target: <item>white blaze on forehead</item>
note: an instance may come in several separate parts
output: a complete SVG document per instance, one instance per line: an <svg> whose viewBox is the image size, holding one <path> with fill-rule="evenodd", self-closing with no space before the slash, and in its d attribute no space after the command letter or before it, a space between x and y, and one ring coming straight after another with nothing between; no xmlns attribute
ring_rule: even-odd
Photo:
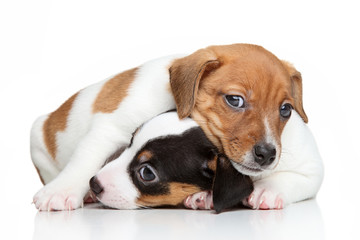
<svg viewBox="0 0 360 240"><path fill-rule="evenodd" d="M271 129L267 118L264 119L265 133L265 142L274 146L276 150L276 158L273 164L274 165L276 166L278 161L279 161L280 155L280 147L274 136L273 131Z"/></svg>
<svg viewBox="0 0 360 240"><path fill-rule="evenodd" d="M277 143L274 137L273 133L271 129L267 118L264 119L265 135L265 143L270 144L276 147L277 149Z"/></svg>
<svg viewBox="0 0 360 240"><path fill-rule="evenodd" d="M133 144L129 149L140 150L144 144L146 144L149 140L164 136L173 135L179 135L191 128L199 126L195 121L189 118L184 119L180 120L176 112L168 112L170 113L165 113L157 116L152 119L144 124L137 133L133 140Z"/></svg>

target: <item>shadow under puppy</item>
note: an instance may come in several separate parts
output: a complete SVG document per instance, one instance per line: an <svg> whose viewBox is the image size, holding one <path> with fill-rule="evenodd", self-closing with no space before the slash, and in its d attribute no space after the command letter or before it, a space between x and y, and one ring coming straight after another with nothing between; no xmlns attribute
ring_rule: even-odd
<svg viewBox="0 0 360 240"><path fill-rule="evenodd" d="M120 151L112 156L109 163L104 166L90 181L90 188L100 202L109 207L121 209L134 209L144 207L171 206L179 206L184 205L189 208L198 209L215 209L216 213L240 203L253 192L253 184L248 176L243 175L234 169L229 160L223 155L219 155L216 148L207 138L197 123L189 118L180 121L176 112L167 112L156 117L145 123L135 131L129 146L124 151Z"/></svg>

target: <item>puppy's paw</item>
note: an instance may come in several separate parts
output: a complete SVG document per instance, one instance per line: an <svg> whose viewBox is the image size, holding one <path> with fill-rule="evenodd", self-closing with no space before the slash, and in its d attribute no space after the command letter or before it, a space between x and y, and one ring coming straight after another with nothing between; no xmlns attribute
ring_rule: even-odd
<svg viewBox="0 0 360 240"><path fill-rule="evenodd" d="M269 210L272 209L283 209L284 207L284 199L282 196L282 194L272 190L264 188L256 188L256 186L252 194L246 199L243 202L244 205L249 207L253 209Z"/></svg>
<svg viewBox="0 0 360 240"><path fill-rule="evenodd" d="M38 210L43 211L49 211L66 210L70 211L78 208L82 206L83 202L83 195L82 191L73 187L58 186L50 184L43 187L33 198L33 202Z"/></svg>
<svg viewBox="0 0 360 240"><path fill-rule="evenodd" d="M202 191L189 196L184 200L184 206L187 208L193 209L196 210L196 209L205 210L213 209L213 202L212 191Z"/></svg>

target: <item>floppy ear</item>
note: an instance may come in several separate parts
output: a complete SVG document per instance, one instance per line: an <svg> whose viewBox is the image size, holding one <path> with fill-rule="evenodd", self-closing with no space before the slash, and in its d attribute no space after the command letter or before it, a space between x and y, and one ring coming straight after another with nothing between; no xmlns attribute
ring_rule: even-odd
<svg viewBox="0 0 360 240"><path fill-rule="evenodd" d="M224 156L219 156L217 163L216 172L214 181L213 186L213 198L214 210L218 213L225 209L233 207L241 203L243 199L247 198L253 191L254 187L252 181L249 176L246 176L238 172L231 164L229 159Z"/></svg>
<svg viewBox="0 0 360 240"><path fill-rule="evenodd" d="M295 105L294 107L297 112L302 118L305 123L309 122L308 121L308 118L303 108L302 93L302 78L300 72L299 72L295 69L293 65L288 62L284 61L282 61L282 62L284 66L287 70L290 75L290 77L292 88L292 97L293 97L295 101Z"/></svg>
<svg viewBox="0 0 360 240"><path fill-rule="evenodd" d="M170 82L171 88L176 104L179 117L181 119L188 117L191 113L195 104L195 101L200 80L206 72L213 70L219 66L219 62L215 54L211 50L207 49L201 49L186 57L175 60L169 70L170 72Z"/></svg>

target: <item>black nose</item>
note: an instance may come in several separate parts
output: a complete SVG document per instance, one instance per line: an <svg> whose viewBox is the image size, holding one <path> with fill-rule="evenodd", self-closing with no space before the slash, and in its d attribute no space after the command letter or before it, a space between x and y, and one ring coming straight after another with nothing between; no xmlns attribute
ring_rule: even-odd
<svg viewBox="0 0 360 240"><path fill-rule="evenodd" d="M97 195L99 195L103 190L103 189L97 179L95 175L94 177L91 178L89 183L90 185L91 190Z"/></svg>
<svg viewBox="0 0 360 240"><path fill-rule="evenodd" d="M256 144L253 149L253 154L255 161L256 162L260 165L263 166L267 166L271 164L275 159L276 155L276 149L272 144L262 143L258 143L260 144Z"/></svg>

